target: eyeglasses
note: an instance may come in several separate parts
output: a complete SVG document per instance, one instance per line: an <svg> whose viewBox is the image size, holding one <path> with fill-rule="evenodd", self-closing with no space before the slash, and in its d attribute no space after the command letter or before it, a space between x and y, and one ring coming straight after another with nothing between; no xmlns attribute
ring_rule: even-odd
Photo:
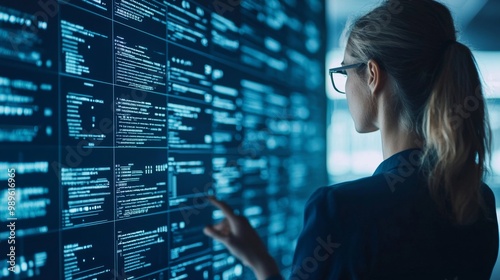
<svg viewBox="0 0 500 280"><path fill-rule="evenodd" d="M357 63L355 64L347 65L335 68L333 68L329 69L329 73L331 80L333 86L336 91L342 94L345 94L345 90L347 78L347 74L346 70L349 69L354 68L358 68L366 64L367 63Z"/></svg>

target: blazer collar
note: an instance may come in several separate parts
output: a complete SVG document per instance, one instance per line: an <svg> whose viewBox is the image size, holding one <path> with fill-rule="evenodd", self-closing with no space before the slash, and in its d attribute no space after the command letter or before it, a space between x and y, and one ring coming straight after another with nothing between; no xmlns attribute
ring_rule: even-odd
<svg viewBox="0 0 500 280"><path fill-rule="evenodd" d="M389 172L389 171L397 169L401 166L408 165L416 166L417 160L422 154L422 150L419 148L410 149L404 150L393 155L385 160L378 166L373 175L376 175Z"/></svg>

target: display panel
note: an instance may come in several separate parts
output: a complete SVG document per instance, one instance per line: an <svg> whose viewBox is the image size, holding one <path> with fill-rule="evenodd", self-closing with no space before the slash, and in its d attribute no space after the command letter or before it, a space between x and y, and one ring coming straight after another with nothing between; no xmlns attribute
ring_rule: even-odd
<svg viewBox="0 0 500 280"><path fill-rule="evenodd" d="M300 1L270 1L106 0L3 1L0 5L0 178L3 186L0 191L0 279L253 279L251 273L220 244L202 234L203 227L221 220L224 215L206 202L206 194L218 196L248 218L270 250L285 275L291 264L295 241L301 229L304 203L315 188L326 184L324 66L324 3L318 0Z"/></svg>

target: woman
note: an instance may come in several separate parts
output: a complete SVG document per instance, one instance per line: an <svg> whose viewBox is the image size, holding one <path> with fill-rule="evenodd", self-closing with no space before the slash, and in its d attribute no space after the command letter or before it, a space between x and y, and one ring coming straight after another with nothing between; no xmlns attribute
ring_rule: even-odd
<svg viewBox="0 0 500 280"><path fill-rule="evenodd" d="M443 4L430 0L402 0L385 2L353 23L350 28L342 67L331 69L330 75L346 74L345 91L350 111L358 133L381 131L384 160L371 177L317 189L306 204L304 227L298 239L290 279L472 279L476 280L489 279L497 257L498 243L498 231L493 192L482 181L485 170L485 159L490 149L490 134L480 79L470 48L456 41L456 33L450 12ZM211 198L212 203L224 211L226 218L222 223L204 228L204 233L225 244L232 253L253 270L258 279L280 279L278 267L255 232L244 217L235 215L225 203ZM343 88L332 78L335 89Z"/></svg>

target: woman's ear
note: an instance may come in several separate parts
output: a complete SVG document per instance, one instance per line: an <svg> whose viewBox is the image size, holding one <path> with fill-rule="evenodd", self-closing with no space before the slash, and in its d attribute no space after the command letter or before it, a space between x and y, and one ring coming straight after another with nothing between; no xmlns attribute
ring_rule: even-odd
<svg viewBox="0 0 500 280"><path fill-rule="evenodd" d="M372 59L371 59L367 62L368 80L368 86L372 94L373 95L378 96L378 95L382 90L384 88L386 79L385 78L385 74L381 69L379 63Z"/></svg>

